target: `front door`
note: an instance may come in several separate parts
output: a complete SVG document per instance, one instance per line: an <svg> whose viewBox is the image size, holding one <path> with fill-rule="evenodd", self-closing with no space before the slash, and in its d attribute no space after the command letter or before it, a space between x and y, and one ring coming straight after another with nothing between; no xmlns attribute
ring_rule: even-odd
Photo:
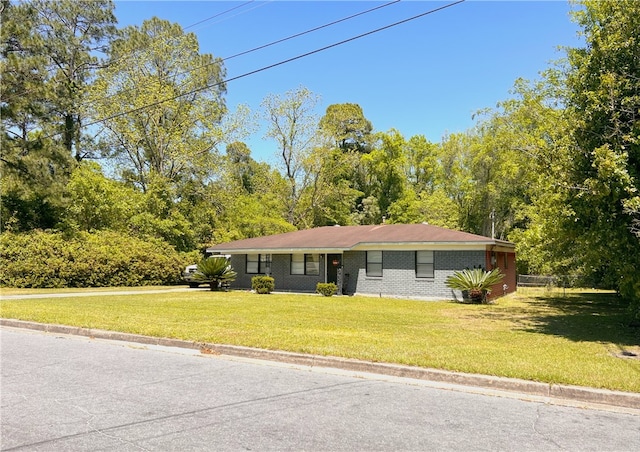
<svg viewBox="0 0 640 452"><path fill-rule="evenodd" d="M342 254L327 254L327 283L333 283L338 285L338 271L342 266Z"/></svg>

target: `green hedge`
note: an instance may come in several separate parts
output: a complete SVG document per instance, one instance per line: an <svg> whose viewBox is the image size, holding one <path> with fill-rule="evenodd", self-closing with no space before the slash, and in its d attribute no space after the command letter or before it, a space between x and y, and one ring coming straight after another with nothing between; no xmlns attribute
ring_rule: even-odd
<svg viewBox="0 0 640 452"><path fill-rule="evenodd" d="M317 283L316 292L326 297L330 297L337 293L337 285L334 283Z"/></svg>
<svg viewBox="0 0 640 452"><path fill-rule="evenodd" d="M80 287L135 286L173 284L179 282L183 268L188 264L195 262L197 258L194 254L178 253L173 247L158 239L140 239L121 233L110 231L99 231L92 233L80 233L70 237L60 233L34 231L21 234L7 232L0 234L0 286L32 288Z"/></svg>
<svg viewBox="0 0 640 452"><path fill-rule="evenodd" d="M273 277L267 276L255 276L251 278L252 288L256 293L261 294L268 294L272 292L275 288L275 281Z"/></svg>

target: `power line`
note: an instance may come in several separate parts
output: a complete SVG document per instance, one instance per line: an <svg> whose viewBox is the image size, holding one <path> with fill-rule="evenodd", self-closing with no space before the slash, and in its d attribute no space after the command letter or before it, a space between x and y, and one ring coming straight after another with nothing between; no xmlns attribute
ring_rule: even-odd
<svg viewBox="0 0 640 452"><path fill-rule="evenodd" d="M188 70L175 74L171 77L175 78L203 68L241 56L293 39L346 21L357 17L386 7L400 2L402 0L393 0L393 1L368 9L334 21L309 29L263 45L258 46L230 56L220 59L214 59L214 61L210 63L192 68ZM106 99L113 97L117 95L122 95L134 91L138 88L135 85L134 87L112 94L105 96Z"/></svg>
<svg viewBox="0 0 640 452"><path fill-rule="evenodd" d="M214 15L205 19L199 21L184 28L182 30L186 30L200 24L223 15L254 2L256 0L250 0L238 5L220 13Z"/></svg>
<svg viewBox="0 0 640 452"><path fill-rule="evenodd" d="M167 98L139 107L96 120L82 126L88 127L129 114L134 113L189 95L212 88L274 68L291 62L359 39L420 18L465 2L465 0L459 0L451 3L402 20L358 35L296 56L240 75L220 82L208 85L174 96ZM49 138L58 134L47 136Z"/></svg>
<svg viewBox="0 0 640 452"><path fill-rule="evenodd" d="M223 61L229 60L234 58L240 56L283 42L287 41L330 26L346 21L365 14L391 5L399 2L402 0L396 0L389 2L370 9L352 15L302 32L286 37L252 49L238 53L234 55L224 58Z"/></svg>

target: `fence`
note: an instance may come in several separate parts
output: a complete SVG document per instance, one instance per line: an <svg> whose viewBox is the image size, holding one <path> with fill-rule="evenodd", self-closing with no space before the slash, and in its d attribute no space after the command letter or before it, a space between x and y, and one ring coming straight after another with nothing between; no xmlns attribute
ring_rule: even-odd
<svg viewBox="0 0 640 452"><path fill-rule="evenodd" d="M549 291L560 290L566 293L566 288L578 288L584 286L582 278L580 275L518 275L517 280L517 285L519 289L534 288L543 288Z"/></svg>

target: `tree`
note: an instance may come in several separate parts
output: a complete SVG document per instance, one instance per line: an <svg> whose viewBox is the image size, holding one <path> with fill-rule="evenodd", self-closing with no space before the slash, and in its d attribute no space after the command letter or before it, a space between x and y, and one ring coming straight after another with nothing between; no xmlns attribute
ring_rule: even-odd
<svg viewBox="0 0 640 452"><path fill-rule="evenodd" d="M105 138L112 155L119 161L124 178L146 191L151 177L159 176L174 184L193 178L207 179L218 163L217 146L222 139L219 124L226 110L223 98L226 89L223 81L225 73L222 61L209 54L201 54L196 36L192 33L184 33L180 25L156 18L142 22L141 27L131 26L122 30L122 37L112 44L108 66L100 70L93 90L91 103L94 108L94 114L104 126Z"/></svg>
<svg viewBox="0 0 640 452"><path fill-rule="evenodd" d="M312 185L312 179L317 175L309 171L305 165L305 161L316 144L318 122L313 110L319 98L302 86L283 95L270 95L265 98L262 103L264 117L268 122L267 137L274 139L277 143L281 166L288 184L288 189L285 202L287 210L286 215L286 220L297 227L303 223L298 209L302 195L308 187Z"/></svg>
<svg viewBox="0 0 640 452"><path fill-rule="evenodd" d="M130 219L139 213L142 209L144 201L142 194L131 187L104 176L101 167L95 162L83 161L73 172L65 190L65 196L68 200L68 206L65 213L65 222L67 227L73 230L79 230L88 232L107 229L127 232Z"/></svg>
<svg viewBox="0 0 640 452"><path fill-rule="evenodd" d="M585 270L593 276L600 275L601 283L617 289L623 296L637 300L640 307L640 278L637 270L640 266L640 240L632 232L640 204L640 122L637 115L640 110L640 41L637 34L640 29L640 3L631 0L611 1L584 0L582 8L574 11L574 19L582 28L586 43L586 48L568 49L567 108L574 122L572 129L571 166L568 172L565 195L566 206L562 229L585 262Z"/></svg>
<svg viewBox="0 0 640 452"><path fill-rule="evenodd" d="M348 103L343 104L333 104L328 107L325 114L321 119L319 123L319 127L324 135L331 140L331 145L344 151L370 152L370 140L373 127L370 121L365 118L362 108L358 104Z"/></svg>
<svg viewBox="0 0 640 452"><path fill-rule="evenodd" d="M2 0L1 55L2 89L0 105L2 120L2 153L0 169L2 173L2 226L6 227L10 222L12 229L55 228L64 210L65 202L61 195L74 166L73 157L78 162L87 155L86 140L81 128L86 116L82 106L83 96L99 62L98 56L115 32L112 2L103 0L90 2L37 0L13 3Z"/></svg>
<svg viewBox="0 0 640 452"><path fill-rule="evenodd" d="M105 52L116 32L116 19L113 13L114 6L112 0L55 0L33 0L31 3L38 14L35 31L39 37L40 50L47 56L47 65L50 88L47 94L53 97L50 113L54 118L56 132L61 133L64 147L80 162L89 152L84 149L82 129L86 114L84 105L86 92L95 71L102 63L97 55Z"/></svg>
<svg viewBox="0 0 640 452"><path fill-rule="evenodd" d="M393 129L389 132L378 134L380 145L369 153L363 155L361 159L368 175L368 187L363 191L370 197L374 197L377 201L380 214L386 218L389 214L388 209L392 204L403 196L407 183L404 171L406 164L406 141L399 131ZM378 223L382 221L382 217L376 219Z"/></svg>

